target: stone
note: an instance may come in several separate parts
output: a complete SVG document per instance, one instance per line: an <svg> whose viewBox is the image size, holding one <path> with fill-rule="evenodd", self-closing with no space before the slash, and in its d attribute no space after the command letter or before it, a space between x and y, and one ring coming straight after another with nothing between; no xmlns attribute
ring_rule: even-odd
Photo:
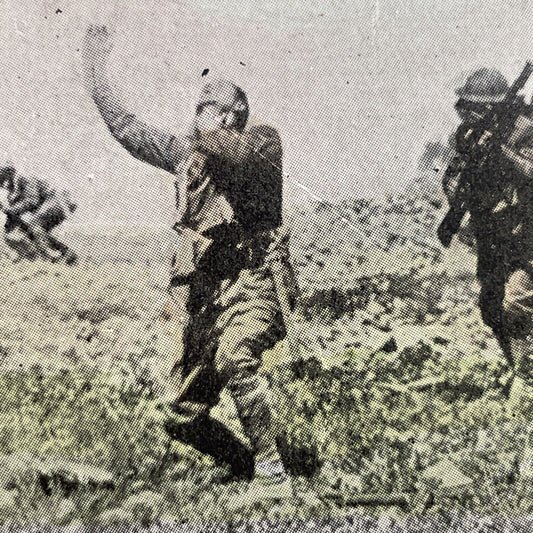
<svg viewBox="0 0 533 533"><path fill-rule="evenodd" d="M454 463L448 459L444 459L425 469L421 474L421 480L425 483L438 490L455 492L455 490L470 486L473 484L473 480L462 473Z"/></svg>
<svg viewBox="0 0 533 533"><path fill-rule="evenodd" d="M68 499L64 499L58 503L54 513L54 517L56 521L63 522L76 513L76 506L72 500Z"/></svg>
<svg viewBox="0 0 533 533"><path fill-rule="evenodd" d="M90 465L66 460L62 458L51 457L45 458L36 464L39 473L44 476L49 478L58 477L65 481L76 485L91 486L102 488L112 488L114 485L114 479L112 474L104 469Z"/></svg>
<svg viewBox="0 0 533 533"><path fill-rule="evenodd" d="M98 520L101 524L110 525L118 525L129 524L133 523L134 519L133 514L121 508L114 508L105 511L98 516Z"/></svg>
<svg viewBox="0 0 533 533"><path fill-rule="evenodd" d="M341 490L344 492L357 493L361 493L363 490L363 481L360 475L351 473L343 473L341 480Z"/></svg>
<svg viewBox="0 0 533 533"><path fill-rule="evenodd" d="M132 514L137 519L144 521L151 520L159 510L164 502L164 496L151 490L145 490L129 497L123 502L122 508Z"/></svg>

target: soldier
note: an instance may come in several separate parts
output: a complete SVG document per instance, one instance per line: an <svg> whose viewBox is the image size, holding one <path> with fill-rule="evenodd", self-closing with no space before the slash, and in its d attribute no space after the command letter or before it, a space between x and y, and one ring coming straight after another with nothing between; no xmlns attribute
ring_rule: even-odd
<svg viewBox="0 0 533 533"><path fill-rule="evenodd" d="M109 85L106 74L106 61L112 47L106 27L91 27L87 33L84 50L85 73L92 97L111 133L134 157L165 170L175 176L181 218L176 229L181 233L180 250L173 260L170 289L175 310L183 324L182 379L177 398L172 402L173 418L166 428L172 436L230 465L233 476L255 478L254 486L273 486L275 496L281 497L290 490L290 483L276 447L269 382L258 374L262 353L284 337L286 330L272 272L273 263L281 265L288 292L284 292L293 306L296 289L294 274L288 261L288 234L282 228L282 153L280 139L275 129L264 125L245 129L249 113L247 98L243 90L228 81L216 80L204 86L196 110L193 126L189 134L180 137L148 126L123 107ZM227 428L209 416L210 409L218 403L220 391L225 388L231 393L244 431L252 447L251 451L233 437Z"/></svg>
<svg viewBox="0 0 533 533"><path fill-rule="evenodd" d="M480 309L484 323L492 329L506 357L519 379L508 381L517 386L524 385L524 379L532 377L533 349L530 336L533 331L533 183L533 163L529 158L533 144L533 128L528 117L530 111L521 98L517 98L507 106L511 135L498 137L481 168L466 167L462 172L470 172L475 176L466 193L466 204L470 213L470 224L476 241L478 261L477 274L480 284ZM456 92L459 97L456 109L462 121L459 131L468 132L487 112L487 106L495 107L502 104L509 90L508 82L499 71L484 68L474 72ZM442 185L451 205L457 201L457 195L465 192L458 191L459 173L447 172ZM462 157L461 138L458 134L457 146L458 158ZM438 236L443 240L443 233Z"/></svg>
<svg viewBox="0 0 533 533"><path fill-rule="evenodd" d="M76 262L76 255L65 245L50 235L49 232L63 222L70 213L76 210L77 206L71 200L67 192L58 192L51 188L44 181L34 178L28 178L18 173L13 166L0 167L0 187L7 190L7 205L1 207L7 218L4 226L6 242L16 250L22 249L21 244L14 236L14 231L19 228L27 235L34 245L38 254L50 260L55 261L62 259L68 264Z"/></svg>

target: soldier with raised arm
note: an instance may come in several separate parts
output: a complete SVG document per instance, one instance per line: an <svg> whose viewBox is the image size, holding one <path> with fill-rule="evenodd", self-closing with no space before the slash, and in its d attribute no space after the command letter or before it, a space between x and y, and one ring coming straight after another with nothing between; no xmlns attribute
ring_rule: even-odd
<svg viewBox="0 0 533 533"><path fill-rule="evenodd" d="M272 261L282 266L289 299L293 305L297 289L288 258L288 234L282 226L282 152L280 139L275 129L264 125L245 129L248 117L248 102L244 91L229 81L214 80L203 87L196 110L193 126L188 135L177 136L146 125L134 114L125 109L112 89L106 75L106 63L111 47L108 30L92 26L87 32L84 50L85 73L92 97L111 133L134 157L175 175L177 189L183 190L177 202L182 217L176 227L181 234L180 251L172 260L171 287L175 312L183 324L183 355L180 365L182 380L172 407L175 416L166 426L172 436L230 465L234 476L266 481L260 487L273 486L275 495L280 497L291 487L276 447L269 382L258 373L262 353L284 337L286 330L272 273ZM232 395L245 433L251 444L251 450L233 438L229 431L209 415L210 409L218 403L220 393L226 387Z"/></svg>

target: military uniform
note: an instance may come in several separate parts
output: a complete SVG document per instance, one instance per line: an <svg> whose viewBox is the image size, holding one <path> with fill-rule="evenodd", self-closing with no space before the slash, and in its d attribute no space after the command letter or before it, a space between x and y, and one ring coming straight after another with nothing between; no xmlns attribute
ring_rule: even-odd
<svg viewBox="0 0 533 533"><path fill-rule="evenodd" d="M63 191L59 192L50 187L47 183L40 179L27 177L19 173L12 167L3 167L0 171L0 183L8 190L7 199L8 205L2 208L6 215L5 230L6 241L10 243L12 234L16 228L21 228L26 231L34 229L34 233L38 230L48 232L63 222L69 214L78 207L72 201L67 193ZM46 242L39 242L44 250L50 246L63 253L67 253L67 247L52 238L45 238ZM35 233L32 238L39 240Z"/></svg>
<svg viewBox="0 0 533 533"><path fill-rule="evenodd" d="M170 431L180 439L229 462L236 470L249 468L237 455L246 453L240 448L224 451L230 443L219 435L227 433L208 416L209 410L218 403L220 391L227 386L235 402L244 431L251 443L256 461L276 460L277 454L272 426L272 412L269 383L258 374L262 353L284 337L286 330L270 267L270 261L281 261L290 286L289 295L296 295L295 278L288 259L288 233L282 226L282 151L279 136L274 128L258 126L242 131L223 129L193 133L188 139L191 147L187 157L183 157L182 143L174 135L151 128L123 109L112 96L109 86L98 86L93 89L93 97L113 136L136 157L176 175L177 205L181 216L176 228L180 233L179 250L173 258L170 288L176 314L182 323L182 359L176 364L178 379L176 390L195 369L199 371L178 400L171 403L177 418Z"/></svg>
<svg viewBox="0 0 533 533"><path fill-rule="evenodd" d="M531 157L533 153L533 122L524 114L520 114L513 131L505 144L496 147L490 155L483 169L466 169L465 172L472 172L475 185L469 190L467 203L470 214L470 225L476 240L478 261L477 274L481 287L480 296L480 308L483 320L494 332L508 358L512 359L518 368L523 370L532 352L529 336L533 331L533 164ZM470 76L465 86L457 91L459 97L475 104L495 103L502 100L508 88L507 83L500 73L485 68ZM454 202L457 180L447 179L443 185L450 202Z"/></svg>

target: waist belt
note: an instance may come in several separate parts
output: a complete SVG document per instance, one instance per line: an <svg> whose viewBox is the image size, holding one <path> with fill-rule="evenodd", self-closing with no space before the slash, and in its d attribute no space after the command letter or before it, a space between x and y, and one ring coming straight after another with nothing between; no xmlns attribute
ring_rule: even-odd
<svg viewBox="0 0 533 533"><path fill-rule="evenodd" d="M202 274L208 274L213 265L230 264L233 272L247 268L258 268L263 264L268 253L272 238L271 231L263 231L251 237L246 237L241 227L236 224L228 223L218 225L203 232L199 232L177 222L173 227L185 240L193 244L194 251L191 260L181 261L180 257L175 257L171 277L171 286L191 284ZM223 277L226 272L214 273L214 276ZM180 263L182 268L175 268L176 263Z"/></svg>

